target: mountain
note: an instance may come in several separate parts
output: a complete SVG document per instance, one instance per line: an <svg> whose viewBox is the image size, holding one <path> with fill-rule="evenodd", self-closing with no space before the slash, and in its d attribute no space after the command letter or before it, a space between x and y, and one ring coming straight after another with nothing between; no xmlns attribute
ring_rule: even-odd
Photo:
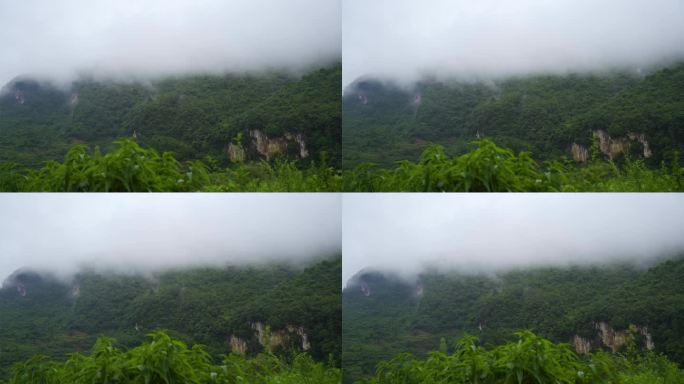
<svg viewBox="0 0 684 384"><path fill-rule="evenodd" d="M249 355L264 351L286 354L307 351L315 360L325 362L331 359L339 366L341 346L341 314L340 291L341 262L339 258L320 261L304 269L280 265L257 267L204 268L170 271L148 275L117 275L83 271L67 282L45 274L27 270L19 270L5 280L0 291L0 377L4 376L12 363L24 360L35 354L44 354L56 359L63 359L68 352L88 352L99 335L115 338L118 345L130 347L141 343L149 332L162 328L189 344L204 344L212 355L226 354L232 351Z"/></svg>
<svg viewBox="0 0 684 384"><path fill-rule="evenodd" d="M647 72L609 72L598 74L538 75L491 81L446 81L426 79L411 86L402 86L369 78L358 79L345 89L342 103L343 127L343 167L348 169L364 162L373 162L389 168L401 159L415 161L429 142L444 145L451 154L461 154L468 150L467 144L478 138L489 138L497 144L517 151L526 149L537 160L557 159L564 156L580 163L587 161L594 136L604 158L619 159L628 153L631 158L642 158L652 165L659 165L661 160L671 159L675 152L684 153L684 63Z"/></svg>
<svg viewBox="0 0 684 384"><path fill-rule="evenodd" d="M46 160L62 160L69 147L76 143L98 145L106 149L118 138L135 137L141 145L153 147L159 151L172 151L179 160L203 159L209 155L224 166L233 161L271 159L281 157L306 161L317 160L325 151L330 164L339 165L341 128L340 107L341 63L313 70L301 76L278 73L234 75L200 75L166 78L147 83L102 81L84 77L65 86L56 86L46 82L24 77L17 78L5 85L0 93L0 161L13 161L25 166L36 167Z"/></svg>
<svg viewBox="0 0 684 384"><path fill-rule="evenodd" d="M350 383L373 374L379 361L388 360L402 352L412 353L420 357L438 349L441 338L451 341L467 332L479 338L484 345L496 345L510 340L515 330L528 329L555 342L570 343L579 354L598 349L614 352L624 349L626 331L634 324L637 336L636 342L640 349L664 353L671 360L684 365L684 258L680 257L646 268L624 265L517 270L490 276L449 274L431 272L422 274L414 281L408 281L386 274L370 271L361 271L349 281L343 292L343 357L344 383Z"/></svg>

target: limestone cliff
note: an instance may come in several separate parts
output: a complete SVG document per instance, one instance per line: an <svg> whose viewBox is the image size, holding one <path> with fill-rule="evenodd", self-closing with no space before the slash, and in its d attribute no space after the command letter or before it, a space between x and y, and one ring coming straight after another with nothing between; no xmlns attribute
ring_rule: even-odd
<svg viewBox="0 0 684 384"><path fill-rule="evenodd" d="M617 330L605 322L594 322L592 325L597 334L592 338L586 338L578 335L574 335L573 340L573 344L576 351L583 354L592 351L592 346L595 348L608 348L614 353L618 351L627 344L629 336L628 330ZM655 348L652 336L647 326L637 325L632 330L637 334L641 335L643 339L642 345L637 346L649 351Z"/></svg>
<svg viewBox="0 0 684 384"><path fill-rule="evenodd" d="M630 132L625 136L612 138L606 131L600 130L593 131L593 137L597 139L600 152L611 160L621 155L628 154L631 146L637 144L641 145L641 156L644 158L650 158L653 154L645 134ZM589 157L589 153L586 147L573 142L570 149L573 160L577 162L586 162Z"/></svg>
<svg viewBox="0 0 684 384"><path fill-rule="evenodd" d="M232 162L243 162L247 158L260 158L268 161L278 156L301 159L307 158L310 154L303 135L299 133L284 132L282 136L276 137L270 137L264 132L257 129L248 131L246 143L239 145L234 143L230 143L227 150L229 158Z"/></svg>
<svg viewBox="0 0 684 384"><path fill-rule="evenodd" d="M227 341L230 346L233 353L244 354L251 350L255 349L257 345L262 347L265 351L272 351L279 348L286 349L294 347L298 351L304 352L310 350L311 346L308 335L303 326L297 326L289 324L282 329L273 330L267 325L261 322L254 322L249 325L253 332L251 337L244 338L234 335L230 335Z"/></svg>

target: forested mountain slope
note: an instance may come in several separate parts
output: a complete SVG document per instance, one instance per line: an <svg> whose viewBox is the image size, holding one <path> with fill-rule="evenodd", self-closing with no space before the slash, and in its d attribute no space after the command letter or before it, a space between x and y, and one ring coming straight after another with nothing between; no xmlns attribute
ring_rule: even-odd
<svg viewBox="0 0 684 384"><path fill-rule="evenodd" d="M152 147L160 151L172 151L180 161L212 157L223 167L232 161L269 160L278 157L308 161L317 160L324 151L332 165L339 165L341 128L340 111L341 64L336 64L298 76L277 73L234 75L201 75L167 78L147 83L131 82L108 82L82 78L67 86L59 87L22 76L5 85L0 93L0 161L13 161L25 166L36 167L46 160L61 160L69 147L76 143L102 146L105 150L118 138L135 137L141 145Z"/></svg>
<svg viewBox="0 0 684 384"><path fill-rule="evenodd" d="M574 349L581 353L598 349L617 352L624 348L626 330L632 325L636 326L637 346L666 354L668 358L684 365L684 259L680 257L645 269L626 265L560 268L545 268L514 271L491 276L424 273L414 283L376 272L362 272L356 275L343 291L344 381L349 382L373 374L379 360L388 360L400 352L410 352L420 357L438 348L442 337L450 344L465 332L475 335L485 345L496 345L510 339L516 330L528 329L555 342L571 343Z"/></svg>
<svg viewBox="0 0 684 384"><path fill-rule="evenodd" d="M498 145L512 149L530 151L536 160L558 159L562 155L581 163L587 160L594 135L605 158L617 159L628 153L633 158L643 158L655 165L672 157L675 151L684 152L684 64L679 64L648 72L609 72L597 74L539 75L484 82L442 81L426 79L410 87L402 87L370 78L359 79L346 88L343 99L343 163L345 168L351 168L363 162L372 162L389 167L399 160L415 161L428 141L444 145L451 154L465 153L468 143L478 138L489 138Z"/></svg>
<svg viewBox="0 0 684 384"><path fill-rule="evenodd" d="M88 352L99 335L116 338L117 345L128 347L142 343L146 334L156 329L164 329L189 344L205 344L212 355L226 354L232 351L251 355L266 351L287 354L306 351L317 361L327 362L330 358L339 366L341 346L341 309L340 294L341 258L320 261L304 269L280 266L211 268L171 271L150 275L107 275L85 271L67 283L50 276L26 270L19 270L5 281L0 292L0 376L6 374L11 363L22 361L35 354L44 354L56 359L63 359L68 352Z"/></svg>

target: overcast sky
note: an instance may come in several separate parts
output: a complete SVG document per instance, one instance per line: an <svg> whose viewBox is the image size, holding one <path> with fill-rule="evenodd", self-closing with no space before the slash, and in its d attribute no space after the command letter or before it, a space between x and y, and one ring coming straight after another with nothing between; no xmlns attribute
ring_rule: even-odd
<svg viewBox="0 0 684 384"><path fill-rule="evenodd" d="M343 0L343 87L364 74L409 83L427 73L443 77L494 77L541 72L600 70L617 66L634 68L684 57L684 0L477 0Z"/></svg>
<svg viewBox="0 0 684 384"><path fill-rule="evenodd" d="M18 75L26 74L67 81L82 72L108 77L143 77L203 71L218 72L282 68L298 71L307 67L341 60L341 35L340 0L61 0L57 1L22 0L18 1L0 1L0 87Z"/></svg>
<svg viewBox="0 0 684 384"><path fill-rule="evenodd" d="M27 267L50 271L66 278L83 266L122 272L148 272L165 268L201 265L250 264L279 261L301 264L316 258L333 256L341 254L341 239L340 194L251 194L2 194L0 198L0 283L17 268Z"/></svg>
<svg viewBox="0 0 684 384"><path fill-rule="evenodd" d="M646 262L684 250L684 194L344 194L343 199L343 285L358 271L366 268L393 273L410 279L429 267L446 272L496 272L516 268L550 265L559 266L624 261Z"/></svg>

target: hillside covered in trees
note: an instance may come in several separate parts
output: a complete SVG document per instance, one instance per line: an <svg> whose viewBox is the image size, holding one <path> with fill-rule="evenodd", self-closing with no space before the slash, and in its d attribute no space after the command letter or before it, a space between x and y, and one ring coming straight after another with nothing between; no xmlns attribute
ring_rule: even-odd
<svg viewBox="0 0 684 384"><path fill-rule="evenodd" d="M562 75L534 75L490 81L450 81L427 78L411 86L402 86L369 78L360 78L345 89L343 100L343 168L350 169L367 161L385 167L394 167L399 160L416 161L428 143L441 144L451 156L465 153L473 140L487 138L499 145L517 152L522 150L530 152L535 161L569 159L580 166L589 160L592 141L596 139L602 158L619 161L628 155L632 160L643 159L648 165L657 167L663 161L670 162L676 156L684 155L684 65L680 63L665 68L644 70Z"/></svg>
<svg viewBox="0 0 684 384"><path fill-rule="evenodd" d="M135 138L141 146L153 148L160 152L169 151L180 161L203 160L225 167L233 163L282 158L304 162L320 159L324 152L330 165L339 166L341 128L340 107L341 67L340 63L297 75L273 72L269 73L179 76L144 82L120 82L81 78L68 85L58 85L20 76L4 86L0 94L0 162L12 161L23 167L38 168L46 160L61 160L73 144L85 144L91 147L98 146L106 153L116 139Z"/></svg>
<svg viewBox="0 0 684 384"><path fill-rule="evenodd" d="M455 340L465 333L475 336L484 347L502 344L515 339L514 331L528 328L538 335L554 342L569 343L574 351L580 355L601 350L613 353L625 352L632 334L635 351L661 353L674 363L684 364L684 284L684 259L677 257L646 268L623 264L617 265L524 269L493 275L448 274L432 272L422 274L413 282L377 272L363 270L349 281L343 292L343 375L345 384L374 375L379 361L390 360L400 353L410 353L421 359L442 344L451 351ZM411 364L397 364L396 368L408 368Z"/></svg>
<svg viewBox="0 0 684 384"><path fill-rule="evenodd" d="M161 329L170 335L190 345L203 343L210 358L221 362L220 355L235 353L249 359L260 353L273 354L285 362L297 363L297 354L306 353L316 362L339 367L341 350L341 311L340 292L341 258L321 260L303 269L282 265L251 267L197 268L142 275L103 274L84 270L68 282L47 274L21 269L5 280L0 291L0 378L9 379L10 366L37 354L46 355L51 359L64 360L69 353L88 354L99 335L112 338L117 349L126 350L142 343L150 332Z"/></svg>

